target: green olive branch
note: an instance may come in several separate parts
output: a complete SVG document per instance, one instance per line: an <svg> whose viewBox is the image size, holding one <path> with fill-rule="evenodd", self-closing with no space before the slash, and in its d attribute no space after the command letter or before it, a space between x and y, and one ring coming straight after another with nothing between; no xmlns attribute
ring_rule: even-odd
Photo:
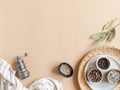
<svg viewBox="0 0 120 90"><path fill-rule="evenodd" d="M97 33L94 34L89 37L92 39L93 39L98 43L99 43L106 40L108 42L110 42L115 38L116 34L116 27L120 25L120 23L119 23L113 27L112 27L114 23L117 19L113 19L113 20L108 21L103 27L101 32Z"/></svg>

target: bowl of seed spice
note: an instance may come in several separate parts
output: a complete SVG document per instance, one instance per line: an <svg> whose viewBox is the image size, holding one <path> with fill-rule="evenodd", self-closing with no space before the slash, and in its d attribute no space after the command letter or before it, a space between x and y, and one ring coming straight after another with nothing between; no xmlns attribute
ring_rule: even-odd
<svg viewBox="0 0 120 90"><path fill-rule="evenodd" d="M113 69L109 71L107 75L107 78L108 82L115 85L116 84L120 84L120 70L114 69Z"/></svg>
<svg viewBox="0 0 120 90"><path fill-rule="evenodd" d="M110 59L106 57L101 57L96 61L96 65L98 69L103 70L108 70L110 66Z"/></svg>
<svg viewBox="0 0 120 90"><path fill-rule="evenodd" d="M63 76L67 78L71 77L73 74L73 69L71 65L65 62L62 62L58 67L58 72Z"/></svg>
<svg viewBox="0 0 120 90"><path fill-rule="evenodd" d="M89 69L86 74L87 80L90 82L98 82L102 81L102 72L98 69L94 67L93 67Z"/></svg>

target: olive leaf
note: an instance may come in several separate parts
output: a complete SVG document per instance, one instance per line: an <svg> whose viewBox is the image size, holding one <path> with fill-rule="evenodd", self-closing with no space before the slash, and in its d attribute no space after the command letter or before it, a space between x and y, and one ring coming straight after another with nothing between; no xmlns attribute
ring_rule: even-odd
<svg viewBox="0 0 120 90"><path fill-rule="evenodd" d="M107 36L107 32L101 32L94 34L90 36L91 39L95 39L95 41L99 43L105 40Z"/></svg>
<svg viewBox="0 0 120 90"><path fill-rule="evenodd" d="M100 32L95 34L94 34L89 37L92 39L93 39L97 40L101 38L105 33L106 32Z"/></svg>
<svg viewBox="0 0 120 90"><path fill-rule="evenodd" d="M99 43L105 40L107 36L106 32L103 32L102 36L98 39L97 38L96 42Z"/></svg>
<svg viewBox="0 0 120 90"><path fill-rule="evenodd" d="M113 24L117 19L114 19L109 21L103 26L102 30L109 30Z"/></svg>
<svg viewBox="0 0 120 90"><path fill-rule="evenodd" d="M111 42L115 37L116 34L115 29L114 27L111 31L110 35L108 37L107 41Z"/></svg>
<svg viewBox="0 0 120 90"><path fill-rule="evenodd" d="M106 41L110 42L115 38L116 34L116 27L120 25L120 21L118 24L114 25L113 26L114 23L117 19L118 18L111 20L106 23L103 27L101 32L91 35L90 38L93 39L98 43L99 43L105 40Z"/></svg>

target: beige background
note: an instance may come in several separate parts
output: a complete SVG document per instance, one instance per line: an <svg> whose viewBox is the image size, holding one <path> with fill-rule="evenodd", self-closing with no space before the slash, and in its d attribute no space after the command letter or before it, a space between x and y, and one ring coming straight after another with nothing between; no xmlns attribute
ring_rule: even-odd
<svg viewBox="0 0 120 90"><path fill-rule="evenodd" d="M76 68L79 63L79 62L82 57L86 52L94 47L96 47L99 45L92 45L92 40L89 39L89 36L94 33L99 32L104 24L108 21L115 18L120 18L120 0L0 0L0 57L6 59L14 68L15 64L15 59L17 55L20 56L24 54L26 52L28 52L28 57L24 58L26 65L29 70L31 74L32 75L28 78L22 81L22 82L26 86L30 85L33 81L39 78L44 77L52 77L58 80L63 83L64 90L79 90L79 89L76 78L77 76L77 68ZM62 62L67 62L73 66L74 70L74 76L71 78L65 78L59 75L56 71L57 66ZM120 48L120 37L119 33L120 33L119 27L118 26L117 34L116 38L107 46L114 46L118 48ZM103 45L105 45L104 42Z"/></svg>

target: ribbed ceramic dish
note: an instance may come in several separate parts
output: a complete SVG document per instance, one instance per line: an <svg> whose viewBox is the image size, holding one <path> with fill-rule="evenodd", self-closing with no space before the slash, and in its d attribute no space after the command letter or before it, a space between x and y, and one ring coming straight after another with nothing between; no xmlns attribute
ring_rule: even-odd
<svg viewBox="0 0 120 90"><path fill-rule="evenodd" d="M78 76L78 82L80 89L81 90L93 90L86 80L86 77L84 73L85 73L85 69L88 62L93 58L100 55L106 55L112 57L110 58L115 58L113 59L117 61L116 62L120 63L120 50L115 48L105 47L99 47L101 48L97 48L90 51L83 57L79 65ZM120 84L116 85L116 86L115 90L120 90Z"/></svg>

